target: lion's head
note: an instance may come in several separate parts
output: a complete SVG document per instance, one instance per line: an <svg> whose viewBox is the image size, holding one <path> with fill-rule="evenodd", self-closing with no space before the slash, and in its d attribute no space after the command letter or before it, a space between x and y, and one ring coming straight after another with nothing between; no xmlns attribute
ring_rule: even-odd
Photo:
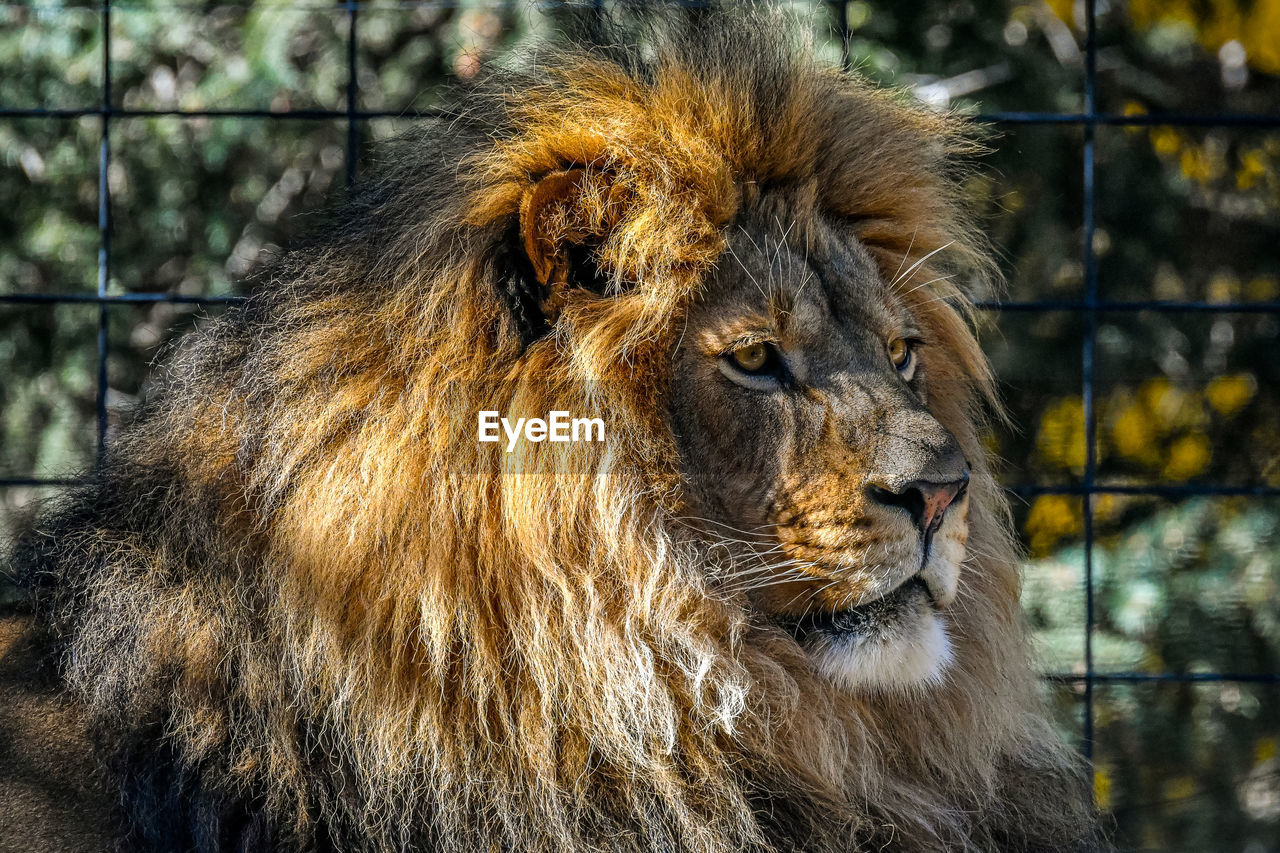
<svg viewBox="0 0 1280 853"><path fill-rule="evenodd" d="M113 454L103 479L30 558L59 579L68 679L114 738L129 745L123 772L137 790L139 766L178 761L215 805L241 797L288 837L382 850L420 842L458 850L679 849L1080 849L1093 831L1072 761L1048 731L1025 658L1014 557L977 425L992 384L966 316L965 290L992 270L982 237L963 215L954 155L973 149L961 124L817 64L772 13L703 13L691 25L651 30L647 52L614 45L546 51L466 96L455 116L414 133L332 233L271 269L253 298L183 346ZM478 442L477 414L495 409L511 420L561 411L603 419L606 441L575 444Z"/></svg>
<svg viewBox="0 0 1280 853"><path fill-rule="evenodd" d="M931 364L956 358L902 291L922 286L908 267L889 279L846 226L806 211L770 204L767 217L753 210L728 237L728 258L710 276L689 312L673 359L670 414L692 508L708 534L722 543L727 568L716 579L795 637L823 674L855 692L941 683L952 655L945 614L957 597L966 552L969 463L959 441L929 408L930 396L955 392L932 376Z"/></svg>

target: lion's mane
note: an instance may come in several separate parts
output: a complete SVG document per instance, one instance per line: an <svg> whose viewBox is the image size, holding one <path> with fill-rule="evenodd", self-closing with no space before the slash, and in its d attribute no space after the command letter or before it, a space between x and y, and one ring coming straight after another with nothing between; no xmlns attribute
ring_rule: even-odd
<svg viewBox="0 0 1280 853"><path fill-rule="evenodd" d="M407 136L330 229L283 257L256 281L255 293L179 346L92 482L47 515L18 560L41 594L41 617L59 639L64 679L88 708L131 819L134 846L159 849L724 850L757 849L1086 849L1092 825L1074 764L1046 725L1025 657L1014 560L1000 499L977 439L978 410L991 382L954 283L991 269L981 237L962 215L954 155L973 148L959 124L817 64L767 13L702 15L697 26L654 26L645 52L613 45L546 47L461 97L451 115ZM707 543L681 524L681 481L662 399L682 311L720 256L737 211L771 188L849 224L889 277L921 260L912 298L951 357L936 410L975 462L971 549L953 622L958 659L945 685L925 697L851 697L818 678L794 642L706 580ZM551 239L590 241L606 295L569 302L552 324L538 312L516 232L521 200L540 177L571 166L585 170L576 204L541 223ZM512 452L476 440L479 409L522 415L587 411L609 424L608 452L586 446Z"/></svg>

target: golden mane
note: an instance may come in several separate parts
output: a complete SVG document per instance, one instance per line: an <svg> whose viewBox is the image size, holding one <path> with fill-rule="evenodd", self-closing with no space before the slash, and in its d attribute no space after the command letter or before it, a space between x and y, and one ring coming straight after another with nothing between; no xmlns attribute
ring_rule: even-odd
<svg viewBox="0 0 1280 853"><path fill-rule="evenodd" d="M1073 762L1045 723L1025 655L1015 562L1002 500L977 443L978 410L992 383L953 281L990 276L988 249L962 211L955 154L974 150L963 124L826 68L759 10L650 31L652 58L612 44L540 50L521 72L504 72L461 99L456 115L403 139L382 178L349 206L335 230L284 258L258 284L257 294L181 346L113 451L100 481L63 508L23 558L31 576L53 578L45 614L65 643L65 676L134 777L135 841L164 839L157 790L173 784L195 803L237 801L269 823L276 840L378 851L419 844L445 850L738 849L1086 849L1092 831ZM815 213L847 222L889 280L909 268L907 293L949 355L938 415L974 460L971 561L957 609L957 669L929 701L845 695L814 674L796 646L706 579L709 544L683 525L681 481L663 403L670 356L686 307L724 251L726 227L764 191L794 193ZM608 291L571 298L540 338L522 333L511 236L538 181L567 169L582 170L569 202L538 211L540 240L592 242ZM476 413L485 408L515 417L588 410L610 424L609 447L504 448L476 442Z"/></svg>

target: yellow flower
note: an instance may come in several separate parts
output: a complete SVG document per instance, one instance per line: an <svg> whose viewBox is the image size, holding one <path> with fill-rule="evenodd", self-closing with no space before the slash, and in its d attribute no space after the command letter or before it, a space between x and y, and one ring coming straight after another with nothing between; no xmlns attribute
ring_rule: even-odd
<svg viewBox="0 0 1280 853"><path fill-rule="evenodd" d="M1250 9L1247 24L1243 27L1242 40L1246 49L1249 64L1261 71L1270 74L1280 73L1280 0L1255 0Z"/></svg>
<svg viewBox="0 0 1280 853"><path fill-rule="evenodd" d="M1250 373L1218 376L1208 384L1205 393L1208 402L1212 408L1224 416L1231 416L1246 406L1252 399L1256 391L1256 381Z"/></svg>
<svg viewBox="0 0 1280 853"><path fill-rule="evenodd" d="M1163 473L1165 478L1171 480L1185 480L1200 474L1207 468L1212 456L1212 448L1208 437L1203 433L1198 431L1179 437L1170 447L1166 464Z"/></svg>
<svg viewBox="0 0 1280 853"><path fill-rule="evenodd" d="M1153 461L1154 425L1143 406L1135 403L1127 405L1115 419L1111 428L1111 437L1116 450L1121 456L1131 460L1149 463Z"/></svg>
<svg viewBox="0 0 1280 853"><path fill-rule="evenodd" d="M1117 516L1121 508L1121 503L1114 494L1104 493L1094 495L1092 500L1093 514L1094 518L1099 521L1105 521L1113 519Z"/></svg>
<svg viewBox="0 0 1280 853"><path fill-rule="evenodd" d="M1123 113L1126 116L1146 115L1148 111L1144 105L1135 101L1128 101L1124 104ZM1143 133L1145 129L1140 125L1134 124L1124 126L1124 133L1131 135L1137 135Z"/></svg>
<svg viewBox="0 0 1280 853"><path fill-rule="evenodd" d="M1186 178L1199 183L1207 183L1212 179L1213 170L1209 160L1197 147L1187 147L1181 152L1180 161L1180 169Z"/></svg>
<svg viewBox="0 0 1280 853"><path fill-rule="evenodd" d="M1042 495L1035 500L1029 512L1025 525L1032 557L1044 556L1049 553L1061 538L1078 534L1084 529L1080 499L1062 495Z"/></svg>
<svg viewBox="0 0 1280 853"><path fill-rule="evenodd" d="M1171 156L1179 151L1182 145L1181 135L1175 129L1165 126L1151 128L1150 135L1153 148L1160 156Z"/></svg>
<svg viewBox="0 0 1280 853"><path fill-rule="evenodd" d="M1070 397L1048 407L1041 416L1037 439L1037 448L1042 457L1057 467L1082 471L1086 462L1083 408L1082 401L1077 397Z"/></svg>
<svg viewBox="0 0 1280 853"><path fill-rule="evenodd" d="M1201 405L1198 394L1188 392L1179 387L1166 377L1160 375L1144 382L1139 391L1140 399L1152 416L1152 431L1161 435L1167 435L1179 426L1187 427L1198 423Z"/></svg>
<svg viewBox="0 0 1280 853"><path fill-rule="evenodd" d="M1265 301L1274 300L1280 293L1280 279L1273 275L1264 274L1251 279L1245 288L1246 298L1255 301Z"/></svg>
<svg viewBox="0 0 1280 853"><path fill-rule="evenodd" d="M1238 296L1241 288L1239 280L1234 273L1227 270L1219 270L1213 274L1208 284L1208 302L1222 303L1234 301Z"/></svg>
<svg viewBox="0 0 1280 853"><path fill-rule="evenodd" d="M1242 190L1250 189L1263 177L1268 173L1267 165L1260 150L1250 150L1243 153L1240 157L1240 166L1236 174L1237 187Z"/></svg>
<svg viewBox="0 0 1280 853"><path fill-rule="evenodd" d="M1047 0L1047 4L1056 16L1063 22L1069 26L1073 25L1074 21L1074 9L1075 5L1074 0Z"/></svg>
<svg viewBox="0 0 1280 853"><path fill-rule="evenodd" d="M1109 773L1101 767L1096 767L1094 774L1094 789L1096 805L1101 810L1106 810L1110 808L1112 783Z"/></svg>

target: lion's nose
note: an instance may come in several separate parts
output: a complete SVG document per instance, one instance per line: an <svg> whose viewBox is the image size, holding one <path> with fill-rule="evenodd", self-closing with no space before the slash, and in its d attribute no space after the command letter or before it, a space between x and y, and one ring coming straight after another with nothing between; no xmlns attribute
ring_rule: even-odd
<svg viewBox="0 0 1280 853"><path fill-rule="evenodd" d="M926 539L930 538L939 526L948 507L965 493L969 480L969 472L965 470L959 479L947 482L937 483L920 480L909 482L896 491L874 484L867 486L867 494L872 500L885 506L902 508L909 512L913 521Z"/></svg>

